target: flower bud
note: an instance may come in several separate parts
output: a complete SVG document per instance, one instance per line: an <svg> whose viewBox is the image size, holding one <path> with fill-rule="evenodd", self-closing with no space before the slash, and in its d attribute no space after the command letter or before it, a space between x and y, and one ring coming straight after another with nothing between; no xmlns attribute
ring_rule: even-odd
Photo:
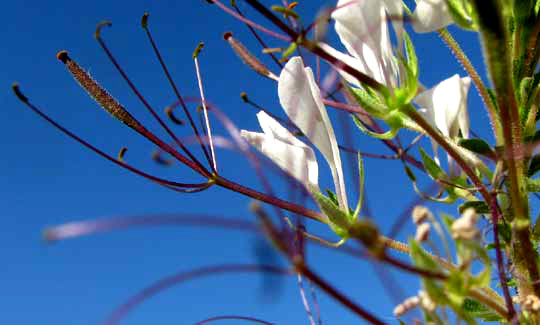
<svg viewBox="0 0 540 325"><path fill-rule="evenodd" d="M430 224L426 222L424 222L418 226L416 231L415 240L419 242L422 242L428 239L430 230Z"/></svg>
<svg viewBox="0 0 540 325"><path fill-rule="evenodd" d="M477 218L477 214L473 208L469 208L463 212L462 216L453 223L451 227L451 231L453 239L473 239L478 233L476 226Z"/></svg>
<svg viewBox="0 0 540 325"><path fill-rule="evenodd" d="M429 220L433 220L433 215L429 209L427 207L418 205L416 206L415 206L412 212L412 216L413 222L417 225L421 224L421 223Z"/></svg>

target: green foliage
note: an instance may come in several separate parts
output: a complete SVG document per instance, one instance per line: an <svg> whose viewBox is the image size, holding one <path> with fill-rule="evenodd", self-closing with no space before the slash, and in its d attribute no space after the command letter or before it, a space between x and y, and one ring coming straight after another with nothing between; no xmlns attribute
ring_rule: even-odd
<svg viewBox="0 0 540 325"><path fill-rule="evenodd" d="M490 157L494 157L495 153L494 152L490 146L485 140L477 138L463 139L463 138L459 140L458 145L468 150L478 154Z"/></svg>
<svg viewBox="0 0 540 325"><path fill-rule="evenodd" d="M358 158L359 182L358 185L358 200L356 208L353 213L353 217L352 215L353 220L356 220L359 214L363 204L364 192L364 180L365 182L364 166L362 158L360 153L359 152L357 156Z"/></svg>
<svg viewBox="0 0 540 325"><path fill-rule="evenodd" d="M348 238L349 236L348 231L353 221L351 217L348 213L341 210L337 203L337 199L333 199L325 196L321 193L317 191L312 191L312 194L322 211L329 219L330 223L329 225L336 234L342 238Z"/></svg>
<svg viewBox="0 0 540 325"><path fill-rule="evenodd" d="M490 212L489 206L483 201L469 201L462 204L458 207L459 214L463 214L464 211L469 208L473 208L476 212L478 214L489 214Z"/></svg>
<svg viewBox="0 0 540 325"><path fill-rule="evenodd" d="M437 180L442 180L447 179L447 175L446 174L441 168L423 149L424 148L420 148L421 157L423 162L423 164L428 174L432 179Z"/></svg>
<svg viewBox="0 0 540 325"><path fill-rule="evenodd" d="M496 312L477 301L469 298L465 298L463 305L463 310L467 313L472 317L479 319L485 322L497 322L503 321L503 318L498 314Z"/></svg>
<svg viewBox="0 0 540 325"><path fill-rule="evenodd" d="M447 0L446 3L450 13L455 23L462 28L469 30L477 30L478 28L477 24L472 20L473 14L473 8L469 1L453 0Z"/></svg>
<svg viewBox="0 0 540 325"><path fill-rule="evenodd" d="M540 155L535 155L531 160L529 166L527 174L528 177L531 177L535 175L540 169Z"/></svg>

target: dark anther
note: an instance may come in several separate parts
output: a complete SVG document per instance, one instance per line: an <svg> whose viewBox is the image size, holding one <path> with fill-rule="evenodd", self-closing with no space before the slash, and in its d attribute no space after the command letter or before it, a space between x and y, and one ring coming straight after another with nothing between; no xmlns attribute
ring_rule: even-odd
<svg viewBox="0 0 540 325"><path fill-rule="evenodd" d="M228 31L229 32L225 32L223 35L223 37L226 41L227 40L231 37L232 37L232 32Z"/></svg>
<svg viewBox="0 0 540 325"><path fill-rule="evenodd" d="M248 98L247 93L243 92L241 92L240 95L241 99L245 102L247 103L248 102Z"/></svg>
<svg viewBox="0 0 540 325"><path fill-rule="evenodd" d="M100 38L100 32L102 27L111 27L112 25L113 24L109 21L102 21L97 25L95 33L95 38L98 39Z"/></svg>
<svg viewBox="0 0 540 325"><path fill-rule="evenodd" d="M124 157L126 152L127 152L127 147L122 147L119 152L118 155L118 160L120 161L124 161Z"/></svg>
<svg viewBox="0 0 540 325"><path fill-rule="evenodd" d="M199 42L199 43L194 51L192 56L194 60L196 58L197 58L200 53L204 47L204 42Z"/></svg>
<svg viewBox="0 0 540 325"><path fill-rule="evenodd" d="M165 108L165 112L169 118L172 122L179 125L183 125L184 123L184 122L176 117L173 112L173 107L169 106Z"/></svg>
<svg viewBox="0 0 540 325"><path fill-rule="evenodd" d="M65 64L69 61L71 60L68 55L68 52L64 50L60 50L56 55L56 58L61 61L61 62Z"/></svg>
<svg viewBox="0 0 540 325"><path fill-rule="evenodd" d="M148 21L149 13L144 13L144 14L141 20L141 24L142 28L146 29L148 24Z"/></svg>
<svg viewBox="0 0 540 325"><path fill-rule="evenodd" d="M23 102L28 102L28 98L20 91L18 83L13 83L12 85L12 89L17 97Z"/></svg>

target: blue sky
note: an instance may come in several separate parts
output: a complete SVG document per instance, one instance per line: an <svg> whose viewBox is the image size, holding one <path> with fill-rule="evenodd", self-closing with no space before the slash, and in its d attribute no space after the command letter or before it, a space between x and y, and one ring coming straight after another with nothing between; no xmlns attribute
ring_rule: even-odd
<svg viewBox="0 0 540 325"><path fill-rule="evenodd" d="M160 130L108 60L93 37L96 24L105 19L113 21L112 28L103 30L103 37L132 80L159 111L174 101L174 94L168 86L139 22L143 12L150 12L150 28L166 62L183 95L199 96L191 53L200 40L207 44L200 58L207 99L217 105L240 129L259 130L254 109L242 103L238 94L243 90L255 101L281 116L275 83L261 78L243 65L222 39L223 32L230 31L256 54L260 50L244 25L203 1L137 1L123 2L101 1L82 2L60 1L11 1L4 4L3 50L0 54L2 64L0 104L2 158L0 162L3 231L0 240L0 257L3 261L0 321L6 324L96 324L103 320L113 309L139 290L166 276L204 266L225 263L257 263L255 251L260 239L252 233L196 227L150 227L90 236L49 245L42 240L41 234L46 227L76 220L153 215L205 215L252 221L256 219L248 210L249 199L221 188L190 195L175 193L128 172L97 156L46 123L16 100L9 87L17 80L26 96L54 119L91 143L114 156L123 145L129 147L125 160L141 169L182 182L202 181L186 168L177 164L167 169L155 165L150 158L153 147L145 140L104 113L78 86L55 58L56 52L63 49L152 130ZM294 277L270 283L275 290L265 293L264 278L258 274L226 274L193 280L163 292L138 307L121 324L191 324L212 316L233 314L250 316L281 324L307 323ZM372 263L313 246L309 248L309 261L314 269L365 307L390 322L394 303L381 284ZM374 218L383 232L388 231L394 220L415 196L399 162L366 159L367 194ZM431 86L455 73L465 75L444 44L432 34L416 36L422 83ZM255 174L241 154L221 149L217 152L220 171L231 180L261 189ZM327 323L357 323L356 318L319 291L318 297L323 319ZM475 90L471 87L469 105L473 130L489 135L489 123ZM484 74L476 35L452 29L475 65ZM354 146L368 152L389 153L381 144L353 130ZM416 294L419 282L410 276L393 271L406 296ZM333 1L314 4L305 0L297 10L309 21L323 4L333 5ZM322 188L332 186L330 174L320 158ZM287 183L276 179L273 184L277 193L287 199ZM242 9L267 26L267 22L238 0ZM408 223L398 236L404 241L414 228ZM325 228L309 223L309 229L329 235ZM228 136L214 118L215 134ZM190 136L189 130L185 126L177 128L179 136ZM431 205L435 211L454 211L445 207ZM269 46L286 46L275 40L269 40ZM339 121L339 115L331 111L332 120ZM412 135L405 132L402 138L410 139ZM356 175L348 169L349 179ZM328 35L335 41L332 28ZM356 193L350 186L350 198ZM275 73L280 72L269 63Z"/></svg>

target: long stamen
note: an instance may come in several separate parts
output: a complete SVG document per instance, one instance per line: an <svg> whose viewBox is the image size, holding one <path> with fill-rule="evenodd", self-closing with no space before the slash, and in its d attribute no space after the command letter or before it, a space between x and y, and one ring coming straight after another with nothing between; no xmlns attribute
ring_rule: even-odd
<svg viewBox="0 0 540 325"><path fill-rule="evenodd" d="M196 188L208 185L208 183L194 183L196 184L174 182L156 177L146 173L125 163L119 159L116 159L102 151L76 135L52 119L29 101L27 97L21 92L17 84L13 84L12 88L16 96L28 107L37 114L62 132L83 145L94 152L106 159L138 175L162 185L169 185L175 187L192 187Z"/></svg>
<svg viewBox="0 0 540 325"><path fill-rule="evenodd" d="M145 31L155 54L166 76L166 77L185 113L195 134L198 139L203 152L209 164L211 164L211 160L208 152L206 148L203 144L200 138L199 132L194 123L190 113L185 104L183 99L166 66L159 51L150 31L148 27L148 20L149 14L145 13L141 20L141 25Z"/></svg>
<svg viewBox="0 0 540 325"><path fill-rule="evenodd" d="M138 131L144 129L142 125L115 99L102 87L85 71L74 61L69 56L67 51L63 50L58 52L56 56L58 60L65 64L66 68L83 89L85 89L89 95L91 97L101 106L114 117L121 121L121 122Z"/></svg>
<svg viewBox="0 0 540 325"><path fill-rule="evenodd" d="M264 49L269 48L268 47L264 41L250 24L245 23L245 24L250 31L257 40L262 47ZM282 63L279 60L273 53L268 53L272 59L273 61L280 69L280 71L283 67ZM231 4L235 10L240 16L245 18L245 17L238 7L235 2L232 2Z"/></svg>
<svg viewBox="0 0 540 325"><path fill-rule="evenodd" d="M233 37L232 32L226 32L222 37L226 40L237 55L242 61L256 72L265 77L277 81L280 79L270 71L254 56L238 41Z"/></svg>
<svg viewBox="0 0 540 325"><path fill-rule="evenodd" d="M216 158L213 141L207 109L204 93L201 74L200 71L198 59L200 52L204 46L204 43L201 42L198 46L193 55L194 62L195 64L196 72L202 103L203 112L205 121L207 135L208 135L209 142L211 153L212 161L212 165L213 171L217 173L217 165Z"/></svg>
<svg viewBox="0 0 540 325"><path fill-rule="evenodd" d="M104 42L100 35L101 28L105 26L112 26L110 22L105 21L99 24L96 29L95 36L96 39L104 51L111 62L127 83L134 93L160 125L167 133L188 156L191 160L191 165L197 165L195 169L201 172L205 176L209 176L210 173L199 161L179 140L176 136L164 122L141 94L118 63ZM184 157L181 157L185 160L188 160ZM156 141L153 138L152 141ZM159 141L163 143L160 139Z"/></svg>

